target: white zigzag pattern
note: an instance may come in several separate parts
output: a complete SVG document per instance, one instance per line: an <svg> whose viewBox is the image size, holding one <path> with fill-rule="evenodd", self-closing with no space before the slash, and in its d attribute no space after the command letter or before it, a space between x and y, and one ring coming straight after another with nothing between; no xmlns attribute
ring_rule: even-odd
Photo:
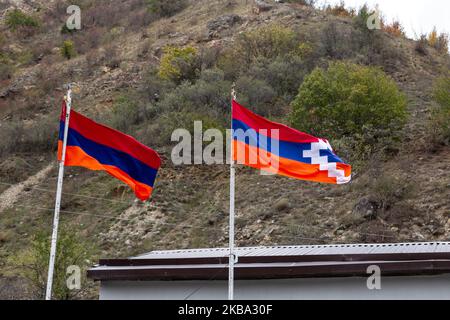
<svg viewBox="0 0 450 320"><path fill-rule="evenodd" d="M345 171L337 169L337 163L328 163L328 156L320 156L320 150L329 150L334 151L329 143L329 142L321 139L317 142L311 143L311 150L303 150L303 157L307 158L311 158L311 164L320 164L320 171L328 171L328 176L332 178L336 178L337 184L343 184L348 182L351 180L351 176L345 178Z"/></svg>

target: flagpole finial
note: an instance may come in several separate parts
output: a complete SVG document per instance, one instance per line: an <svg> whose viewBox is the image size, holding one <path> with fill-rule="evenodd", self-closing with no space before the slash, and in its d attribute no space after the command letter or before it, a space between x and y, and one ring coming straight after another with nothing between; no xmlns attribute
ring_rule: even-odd
<svg viewBox="0 0 450 320"><path fill-rule="evenodd" d="M233 83L231 89L231 93L233 100L236 100L236 92L235 87L236 87L235 83Z"/></svg>

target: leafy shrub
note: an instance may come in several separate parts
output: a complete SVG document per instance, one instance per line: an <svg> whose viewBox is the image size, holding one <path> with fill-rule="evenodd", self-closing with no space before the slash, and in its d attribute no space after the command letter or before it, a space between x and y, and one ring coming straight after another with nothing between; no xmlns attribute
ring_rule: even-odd
<svg viewBox="0 0 450 320"><path fill-rule="evenodd" d="M16 9L9 11L6 15L6 24L10 29L15 31L16 30L22 27L28 27L35 28L39 27L40 24L38 19L27 14L18 9Z"/></svg>
<svg viewBox="0 0 450 320"><path fill-rule="evenodd" d="M374 41L380 39L381 33L376 29L368 29L367 22L369 18L373 13L366 4L359 9L357 14L353 18L353 26L354 28L352 36L353 40L353 44L356 45L356 49L360 51L364 48L368 48L370 50L374 45ZM378 47L383 45L383 43L377 44Z"/></svg>
<svg viewBox="0 0 450 320"><path fill-rule="evenodd" d="M54 117L48 116L49 117L42 118L33 123L30 127L26 128L22 139L20 148L22 152L34 152L51 151L55 149L57 144L58 124Z"/></svg>
<svg viewBox="0 0 450 320"><path fill-rule="evenodd" d="M169 17L177 13L185 8L187 4L187 0L169 0L171 1L163 0L146 0L147 5L148 9L151 13L155 14L160 17Z"/></svg>
<svg viewBox="0 0 450 320"><path fill-rule="evenodd" d="M63 44L60 49L61 55L67 59L69 59L69 60L75 56L76 54L73 41L67 40L63 42Z"/></svg>
<svg viewBox="0 0 450 320"><path fill-rule="evenodd" d="M176 47L168 46L164 48L164 53L161 59L158 73L161 78L165 80L170 80L179 83L183 80L190 79L194 79L198 71L197 58L197 50L193 47L188 47L182 48Z"/></svg>
<svg viewBox="0 0 450 320"><path fill-rule="evenodd" d="M450 75L446 75L436 80L436 81L433 88L433 97L436 102L443 108L450 108Z"/></svg>
<svg viewBox="0 0 450 320"><path fill-rule="evenodd" d="M279 114L280 110L276 110L276 105L274 101L276 97L276 94L272 87L270 86L262 80L251 78L247 76L243 76L238 79L236 83L236 90L238 94L238 98L239 102L251 107L255 112L264 116L268 116L274 114Z"/></svg>
<svg viewBox="0 0 450 320"><path fill-rule="evenodd" d="M224 115L229 111L231 83L224 80L223 71L216 69L202 71L198 80L194 84L186 80L176 87L171 81L161 81L156 74L156 70L150 70L143 85L135 91L119 96L114 103L112 116L109 120L111 126L117 129L135 135L141 142L157 145L163 145L169 142L172 131L177 128L191 128L194 120L203 120L205 128L207 123L223 126L224 119L228 119ZM151 89L148 93L146 88Z"/></svg>
<svg viewBox="0 0 450 320"><path fill-rule="evenodd" d="M367 27L367 21L373 12L365 5L358 10L358 14L353 16L353 21L352 25L348 25L339 21L332 21L327 23L321 31L320 38L320 51L321 55L334 59L352 59L362 64L373 65L378 65L390 70L397 68L401 68L399 64L405 62L404 56L395 44L395 41L385 36L385 33L375 29L372 30ZM402 26L389 26L393 28L392 32L397 32L395 28Z"/></svg>
<svg viewBox="0 0 450 320"><path fill-rule="evenodd" d="M225 80L222 70L204 70L200 76L200 79L193 84L189 82L184 82L169 93L157 104L157 108L162 112L169 112L174 111L179 112L183 111L190 112L194 111L198 112L201 110L206 114L218 115L219 114L223 115L228 110L230 101L231 83Z"/></svg>
<svg viewBox="0 0 450 320"><path fill-rule="evenodd" d="M298 89L309 69L308 60L296 55L291 55L287 56L281 56L274 59L269 59L261 58L250 67L246 73L247 73L249 77L263 81L266 86L270 86L272 91L275 91L277 97L283 100L285 104L289 104L296 95L298 91ZM241 95L242 91L238 93Z"/></svg>
<svg viewBox="0 0 450 320"><path fill-rule="evenodd" d="M86 263L92 249L85 243L81 241L78 234L74 231L62 228L59 232L58 238L53 285L53 299L66 300L75 298L80 292L80 290L70 290L67 286L66 281L67 277L66 272L67 268L72 265L76 265L82 267L87 267ZM30 281L34 295L38 299L43 299L45 295L50 249L50 236L45 233L40 233L36 235L29 249L15 257L13 262L19 269L22 275Z"/></svg>
<svg viewBox="0 0 450 320"><path fill-rule="evenodd" d="M161 79L158 74L158 70L155 68L151 68L144 74L143 80L139 89L139 93L148 101L153 103L159 101L161 97L162 97L171 90L174 89L175 85L174 83L168 80Z"/></svg>
<svg viewBox="0 0 450 320"><path fill-rule="evenodd" d="M5 155L9 153L13 150L20 140L23 130L19 123L11 123L5 122L0 125L0 136L2 137L0 147L0 155Z"/></svg>
<svg viewBox="0 0 450 320"><path fill-rule="evenodd" d="M119 96L115 101L113 106L111 122L111 126L120 131L131 133L132 127L138 124L151 117L150 112L150 106L145 105L147 104L140 103L139 98L135 94L131 93Z"/></svg>
<svg viewBox="0 0 450 320"><path fill-rule="evenodd" d="M273 24L240 34L236 40L232 48L225 52L218 62L220 68L226 72L226 79L235 79L242 70L247 70L251 64L257 62L260 58L270 59L274 59L280 56L285 56L291 54L298 54L300 42L292 29L275 24Z"/></svg>
<svg viewBox="0 0 450 320"><path fill-rule="evenodd" d="M352 37L351 32L346 29L339 26L333 20L325 25L321 33L320 37L321 45L321 49L324 55L333 59L343 59L351 56L354 54L350 40Z"/></svg>
<svg viewBox="0 0 450 320"><path fill-rule="evenodd" d="M222 49L218 46L214 46L212 47L203 47L199 50L198 57L200 66L201 64L201 68L202 70L209 69L213 69L216 65L219 58L220 58Z"/></svg>
<svg viewBox="0 0 450 320"><path fill-rule="evenodd" d="M265 26L258 29L241 34L238 39L235 47L236 51L240 51L246 61L253 61L259 57L274 58L280 55L292 52L297 48L298 44L295 33L289 28L274 24L274 25Z"/></svg>
<svg viewBox="0 0 450 320"><path fill-rule="evenodd" d="M220 129L224 127L220 120L209 115L202 113L185 111L181 112L177 111L173 111L164 114L154 122L147 122L137 131L136 136L142 143L155 146L166 145L170 143L173 131L180 128L188 130L192 134L194 130L194 121L202 121L202 127L204 131L211 128L215 128Z"/></svg>
<svg viewBox="0 0 450 320"><path fill-rule="evenodd" d="M444 145L450 145L450 76L448 75L440 78L436 80L433 89L433 99L437 102L438 106L433 112L430 120L429 127L431 136L431 140L433 143L433 145L443 144Z"/></svg>
<svg viewBox="0 0 450 320"><path fill-rule="evenodd" d="M365 167L369 161L372 163L380 163L397 154L400 151L403 134L395 124L391 124L388 128L380 129L367 124L362 127L362 133L358 133L351 136L344 136L338 139L333 140L333 147L342 158L351 162L353 168L357 171Z"/></svg>
<svg viewBox="0 0 450 320"><path fill-rule="evenodd" d="M336 138L360 135L364 133L364 127L369 126L379 130L389 130L394 131L401 128L406 117L406 97L401 93L393 80L389 78L378 68L361 66L349 63L338 62L330 65L326 71L318 67L309 75L305 79L299 90L298 95L292 104L293 109L292 122L295 127L315 135Z"/></svg>
<svg viewBox="0 0 450 320"><path fill-rule="evenodd" d="M13 122L5 122L0 125L0 135L2 138L0 142L0 156L16 152L43 152L55 149L57 140L57 123L52 118L48 117L40 120L40 121L27 126L22 122L15 121Z"/></svg>

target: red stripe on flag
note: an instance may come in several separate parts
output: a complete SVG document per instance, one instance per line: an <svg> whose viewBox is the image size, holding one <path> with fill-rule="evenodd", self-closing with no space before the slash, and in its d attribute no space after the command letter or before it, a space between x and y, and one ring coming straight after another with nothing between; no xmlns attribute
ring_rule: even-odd
<svg viewBox="0 0 450 320"><path fill-rule="evenodd" d="M267 136L272 138L271 131L275 129L279 130L279 135L277 139L291 142L300 143L305 143L318 142L318 138L294 129L282 124L270 121L256 114L245 108L235 101L233 99L233 114L232 118L244 122L248 126L258 132L260 130L267 130Z"/></svg>
<svg viewBox="0 0 450 320"><path fill-rule="evenodd" d="M116 130L97 123L82 115L74 111L71 111L70 118L69 127L75 130L86 138L98 143L126 153L155 169L159 168L161 164L161 160L157 152L139 142L132 137ZM63 111L61 117L64 121L65 110L65 106L63 106Z"/></svg>

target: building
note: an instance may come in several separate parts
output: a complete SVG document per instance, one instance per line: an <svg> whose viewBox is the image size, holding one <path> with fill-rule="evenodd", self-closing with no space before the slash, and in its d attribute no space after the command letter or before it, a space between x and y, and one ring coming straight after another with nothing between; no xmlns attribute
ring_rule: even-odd
<svg viewBox="0 0 450 320"><path fill-rule="evenodd" d="M427 243L374 244L255 247L237 248L238 261L235 268L235 299L450 299L450 242L433 242ZM161 251L153 251L139 256L126 259L104 259L88 271L88 277L100 282L100 299L227 299L228 248L204 249ZM377 279L378 271L382 274Z"/></svg>

